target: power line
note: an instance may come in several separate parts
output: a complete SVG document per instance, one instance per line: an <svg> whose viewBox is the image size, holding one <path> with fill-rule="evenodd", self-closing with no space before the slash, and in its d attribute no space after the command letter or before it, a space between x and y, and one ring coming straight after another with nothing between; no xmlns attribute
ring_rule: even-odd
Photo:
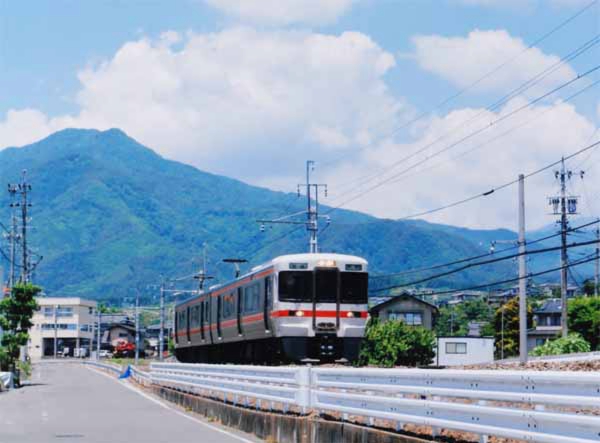
<svg viewBox="0 0 600 443"><path fill-rule="evenodd" d="M386 135L388 137L392 136L413 124L459 97L516 60L555 33L573 21L595 5L599 0L593 0L588 4L547 32L536 39L520 52L501 63L462 89L443 100L433 107L419 114L414 118L396 128ZM335 159L327 162L325 164L336 162L346 157L348 153ZM370 142L359 150L363 150L375 144Z"/></svg>
<svg viewBox="0 0 600 443"><path fill-rule="evenodd" d="M481 133L488 129L509 118L521 111L528 108L546 98L567 87L575 82L592 74L600 69L600 65L597 65L592 68L564 83L558 86L538 97L502 116L491 122L485 126L480 128L436 152L417 162L409 166L403 170L377 183L363 191L337 205L327 213L330 213L376 189L386 184L407 172L434 158ZM391 168L393 168L400 162L396 162ZM514 183L518 182L515 179Z"/></svg>
<svg viewBox="0 0 600 443"><path fill-rule="evenodd" d="M502 261L532 254L537 254L556 251L556 250L560 250L564 247L562 246L543 248L544 249L530 250L510 255L473 263L470 263L459 268L454 269L438 274L421 279L397 285L392 285L374 290L373 292L380 292L401 287L411 286L451 275L460 272L464 271L473 267L488 265ZM590 241L578 243L573 243L566 246L567 249L571 248L580 247L597 244L597 240L595 239Z"/></svg>
<svg viewBox="0 0 600 443"><path fill-rule="evenodd" d="M477 120L487 112L492 112L496 110L511 99L535 86L542 80L560 68L560 66L576 58L596 45L600 42L600 35L597 34L591 39L587 41L581 46L564 56L555 63L534 76L517 87L489 106L479 111L472 117L455 126L438 137L412 153L398 160L388 167L373 174L369 174L363 177L358 179L359 187L390 171L399 165L407 161L443 140L458 130ZM341 195L346 195L352 191L350 190ZM482 128L487 130L487 127Z"/></svg>
<svg viewBox="0 0 600 443"><path fill-rule="evenodd" d="M590 262L596 259L594 252L593 257L588 256L587 258L575 261L565 266L561 266L536 273L530 273L523 277L519 277L478 285L469 287L450 290L436 291L425 294L420 294L423 296L427 296L442 295L465 291L483 289L504 284L513 283L521 280L522 279L528 279L558 271L564 268L569 268Z"/></svg>
<svg viewBox="0 0 600 443"><path fill-rule="evenodd" d="M369 276L372 279L379 279L396 277L404 275L423 272L442 268L464 263L478 259L488 257L491 253L487 253L465 258L446 263L435 265L428 267L413 269L390 274ZM559 236L562 233L558 232L541 238L526 242L528 246ZM575 227L569 229L569 232L573 232L592 225L600 223L600 220L597 220ZM511 246L495 252L495 254L501 254L507 251L516 249L520 246L517 245Z"/></svg>

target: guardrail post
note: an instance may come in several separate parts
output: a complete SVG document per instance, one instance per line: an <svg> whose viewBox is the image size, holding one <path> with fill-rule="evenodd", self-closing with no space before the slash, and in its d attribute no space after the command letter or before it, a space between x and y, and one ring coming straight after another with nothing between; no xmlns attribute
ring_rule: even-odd
<svg viewBox="0 0 600 443"><path fill-rule="evenodd" d="M307 366L298 368L297 376L297 380L299 388L298 393L298 404L301 410L301 414L307 414L308 410L312 406L311 391L312 376L311 367Z"/></svg>

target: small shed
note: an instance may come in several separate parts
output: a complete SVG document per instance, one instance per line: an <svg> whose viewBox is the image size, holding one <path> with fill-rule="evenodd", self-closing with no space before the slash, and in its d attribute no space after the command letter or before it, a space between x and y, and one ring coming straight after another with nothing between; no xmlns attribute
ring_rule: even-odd
<svg viewBox="0 0 600 443"><path fill-rule="evenodd" d="M438 337L435 361L437 366L454 366L478 364L489 363L494 361L494 337L462 337Z"/></svg>
<svg viewBox="0 0 600 443"><path fill-rule="evenodd" d="M394 320L400 320L408 325L415 326L421 326L429 330L433 329L438 312L438 308L434 305L409 294L404 294L391 297L385 301L370 308L370 315L383 321Z"/></svg>

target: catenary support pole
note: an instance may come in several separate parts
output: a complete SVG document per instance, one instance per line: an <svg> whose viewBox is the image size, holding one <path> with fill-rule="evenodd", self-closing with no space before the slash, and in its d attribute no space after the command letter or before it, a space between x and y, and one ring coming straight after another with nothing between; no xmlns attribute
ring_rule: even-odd
<svg viewBox="0 0 600 443"><path fill-rule="evenodd" d="M596 253L595 269L594 290L594 296L598 297L598 288L600 276L600 225L597 225L596 230L596 238L597 242L595 251ZM596 220L600 223L600 218Z"/></svg>
<svg viewBox="0 0 600 443"><path fill-rule="evenodd" d="M527 299L526 260L525 251L526 247L525 240L525 212L524 189L524 174L519 175L519 207L518 211L519 225L519 235L518 239L519 245L519 329L520 362L525 363L527 360Z"/></svg>

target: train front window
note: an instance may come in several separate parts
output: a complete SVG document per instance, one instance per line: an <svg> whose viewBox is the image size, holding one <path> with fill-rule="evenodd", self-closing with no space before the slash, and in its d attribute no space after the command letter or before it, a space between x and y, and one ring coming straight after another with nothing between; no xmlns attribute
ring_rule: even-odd
<svg viewBox="0 0 600 443"><path fill-rule="evenodd" d="M315 270L315 275L317 302L328 303L336 303L338 280L338 272L336 268L335 270Z"/></svg>
<svg viewBox="0 0 600 443"><path fill-rule="evenodd" d="M341 303L362 304L366 304L368 301L368 273L352 272L343 272L341 275L341 286L340 295Z"/></svg>
<svg viewBox="0 0 600 443"><path fill-rule="evenodd" d="M312 302L312 272L302 271L283 271L279 273L279 298L281 301L304 302Z"/></svg>

